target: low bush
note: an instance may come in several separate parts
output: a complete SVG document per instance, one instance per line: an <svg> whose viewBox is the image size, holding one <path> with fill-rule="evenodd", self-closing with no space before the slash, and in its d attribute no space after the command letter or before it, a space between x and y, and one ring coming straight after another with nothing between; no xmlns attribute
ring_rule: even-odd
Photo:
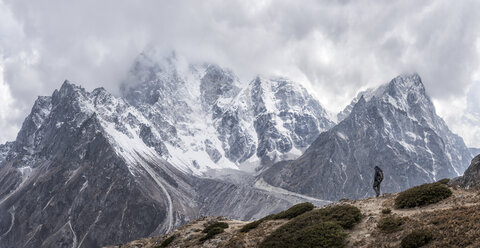
<svg viewBox="0 0 480 248"><path fill-rule="evenodd" d="M199 240L202 241L202 242L209 239L213 238L216 234L223 233L225 228L227 228L229 227L228 223L224 222L214 222L206 227L202 232L207 234Z"/></svg>
<svg viewBox="0 0 480 248"><path fill-rule="evenodd" d="M268 220L272 220L275 219L276 215L277 214L272 214L268 215L260 219L260 220L264 221Z"/></svg>
<svg viewBox="0 0 480 248"><path fill-rule="evenodd" d="M382 214L385 214L386 215L391 213L392 212L391 209L387 208L383 208L385 209L382 209Z"/></svg>
<svg viewBox="0 0 480 248"><path fill-rule="evenodd" d="M392 233L398 231L400 227L405 221L405 219L403 218L398 217L394 216L388 216L383 218L378 222L377 226L382 232L387 233Z"/></svg>
<svg viewBox="0 0 480 248"><path fill-rule="evenodd" d="M339 205L328 207L307 212L290 220L289 222L281 226L268 236L259 246L264 248L275 247L281 248L286 247L313 247L310 245L313 241L313 234L317 235L319 239L325 240L320 244L330 244L326 246L312 246L315 247L343 247L344 239L347 236L343 234L343 228L351 228L361 220L362 216L359 209L350 205ZM316 226L321 224L323 226Z"/></svg>
<svg viewBox="0 0 480 248"><path fill-rule="evenodd" d="M200 239L201 242L205 241L212 238L216 235L224 232L224 229L218 226L211 228L205 236L201 238Z"/></svg>
<svg viewBox="0 0 480 248"><path fill-rule="evenodd" d="M450 179L449 178L446 178L442 179L436 182L438 183L446 185L450 182Z"/></svg>
<svg viewBox="0 0 480 248"><path fill-rule="evenodd" d="M247 232L258 227L258 225L259 225L264 221L261 219L259 220L257 220L247 224L243 226L240 230L240 232L246 233Z"/></svg>
<svg viewBox="0 0 480 248"><path fill-rule="evenodd" d="M217 222L213 223L209 225L201 232L206 233L207 233L212 229L216 227L221 227L219 228L225 229L229 227L228 223L224 222Z"/></svg>
<svg viewBox="0 0 480 248"><path fill-rule="evenodd" d="M323 222L333 222L337 223L344 228L348 229L353 227L357 223L361 220L362 216L359 209L351 205L336 205L338 206L327 207L308 212L293 219L282 227L289 228L292 230L297 230L316 223Z"/></svg>
<svg viewBox="0 0 480 248"><path fill-rule="evenodd" d="M168 245L172 243L176 237L177 236L173 235L163 241L160 245L161 246L157 246L161 248L168 247Z"/></svg>
<svg viewBox="0 0 480 248"><path fill-rule="evenodd" d="M339 248L344 247L345 239L347 235L339 224L332 222L322 222L307 227L282 237L273 235L269 236L260 244L260 248L272 248L295 247L307 247L330 248Z"/></svg>
<svg viewBox="0 0 480 248"><path fill-rule="evenodd" d="M310 211L314 209L314 205L312 203L307 202L303 203L297 204L288 209L277 214L272 214L265 217L256 221L254 221L243 226L240 232L247 232L257 227L262 223L267 220L280 219L290 219L300 215L306 212Z"/></svg>
<svg viewBox="0 0 480 248"><path fill-rule="evenodd" d="M303 203L297 204L286 210L274 215L273 218L276 219L290 219L300 215L306 212L310 211L314 209L314 205L313 204L309 202L307 202Z"/></svg>
<svg viewBox="0 0 480 248"><path fill-rule="evenodd" d="M395 206L398 208L409 208L431 204L438 202L452 195L452 191L445 185L440 183L430 183L414 187L402 192L396 197L395 202Z"/></svg>
<svg viewBox="0 0 480 248"><path fill-rule="evenodd" d="M421 247L427 244L433 239L433 235L431 231L423 229L418 229L413 231L402 239L401 243L401 247L404 248L416 248Z"/></svg>
<svg viewBox="0 0 480 248"><path fill-rule="evenodd" d="M332 221L337 223L341 226L346 229L350 229L357 223L361 220L362 216L361 212L358 208L351 205L344 204L346 205L339 205L320 209L314 212L307 213L301 216L304 219L315 219L317 218L322 221Z"/></svg>

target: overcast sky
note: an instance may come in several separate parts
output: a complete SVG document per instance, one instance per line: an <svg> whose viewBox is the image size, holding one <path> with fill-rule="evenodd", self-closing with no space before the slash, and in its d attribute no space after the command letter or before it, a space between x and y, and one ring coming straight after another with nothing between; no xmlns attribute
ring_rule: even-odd
<svg viewBox="0 0 480 248"><path fill-rule="evenodd" d="M446 120L452 130L461 135L469 146L480 147L480 1L323 1L245 0L231 1L213 0L195 1L123 0L83 1L45 0L0 0L0 104L0 143L14 139L23 121L38 95L49 95L66 79L79 83L88 89L103 86L112 92L118 92L118 83L122 80L136 55L151 46L165 52L173 50L193 61L212 61L231 68L244 80L249 80L257 74L285 76L301 82L315 91L323 105L331 112L337 113L361 90L387 82L398 74L417 71L422 78L439 114Z"/></svg>

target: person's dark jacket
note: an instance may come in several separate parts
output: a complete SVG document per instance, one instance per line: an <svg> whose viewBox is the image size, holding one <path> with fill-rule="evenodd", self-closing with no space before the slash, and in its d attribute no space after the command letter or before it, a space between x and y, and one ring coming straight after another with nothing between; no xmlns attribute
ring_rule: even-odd
<svg viewBox="0 0 480 248"><path fill-rule="evenodd" d="M375 168L374 185L378 185L383 181L384 177L383 172L379 167L375 167Z"/></svg>

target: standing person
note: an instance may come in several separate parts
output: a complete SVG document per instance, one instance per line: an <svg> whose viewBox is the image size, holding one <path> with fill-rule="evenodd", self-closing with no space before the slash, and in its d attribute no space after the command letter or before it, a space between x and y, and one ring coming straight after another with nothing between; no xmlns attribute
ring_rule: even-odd
<svg viewBox="0 0 480 248"><path fill-rule="evenodd" d="M374 189L376 193L376 197L379 197L380 195L380 185L384 178L384 175L382 170L377 166L374 167L375 171L374 179L373 188Z"/></svg>

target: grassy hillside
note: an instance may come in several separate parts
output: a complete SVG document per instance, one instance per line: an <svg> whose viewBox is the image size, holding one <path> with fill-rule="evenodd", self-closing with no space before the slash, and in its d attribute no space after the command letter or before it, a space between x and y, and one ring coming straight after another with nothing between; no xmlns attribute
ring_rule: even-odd
<svg viewBox="0 0 480 248"><path fill-rule="evenodd" d="M352 201L346 200L318 209L314 209L308 204L299 205L276 215L271 215L257 221L247 222L232 220L220 217L206 217L192 222L178 229L167 235L139 240L118 247L126 248L135 247L319 247L458 247L480 247L480 192L477 188L469 190L447 187L443 182L416 187L398 194L388 194L378 198L370 198ZM212 236L205 240L205 230L220 225L224 227L216 228Z"/></svg>

